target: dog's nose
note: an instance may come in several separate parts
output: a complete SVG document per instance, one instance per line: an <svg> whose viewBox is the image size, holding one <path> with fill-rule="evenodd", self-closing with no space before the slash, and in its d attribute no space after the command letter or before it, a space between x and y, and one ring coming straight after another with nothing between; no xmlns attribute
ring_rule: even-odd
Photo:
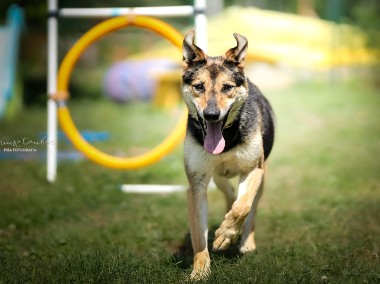
<svg viewBox="0 0 380 284"><path fill-rule="evenodd" d="M206 107L206 108L203 112L204 119L208 121L213 122L218 121L218 120L220 116L220 110L216 108L210 108Z"/></svg>

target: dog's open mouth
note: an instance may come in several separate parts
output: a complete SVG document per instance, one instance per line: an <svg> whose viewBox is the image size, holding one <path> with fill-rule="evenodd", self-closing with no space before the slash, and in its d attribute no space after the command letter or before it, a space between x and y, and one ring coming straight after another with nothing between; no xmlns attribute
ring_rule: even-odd
<svg viewBox="0 0 380 284"><path fill-rule="evenodd" d="M225 140L222 134L223 122L224 121L214 122L207 122L206 120L206 135L204 141L204 148L205 148L207 152L214 154L219 154L224 151L225 145Z"/></svg>
<svg viewBox="0 0 380 284"><path fill-rule="evenodd" d="M230 110L229 110L222 120L220 120L216 122L212 122L206 121L202 119L198 116L201 121L203 121L203 124L201 123L203 129L204 135L204 147L207 152L214 154L218 154L222 153L225 148L225 140L223 136L223 129L226 123Z"/></svg>

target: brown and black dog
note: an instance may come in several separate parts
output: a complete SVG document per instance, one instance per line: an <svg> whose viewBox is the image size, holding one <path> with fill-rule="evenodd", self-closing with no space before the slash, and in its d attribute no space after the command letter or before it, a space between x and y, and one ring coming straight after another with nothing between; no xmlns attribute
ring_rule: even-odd
<svg viewBox="0 0 380 284"><path fill-rule="evenodd" d="M246 78L244 70L244 61L247 50L248 42L244 35L234 34L238 46L228 50L223 56L211 57L205 54L194 42L194 31L190 31L186 36L183 42L183 59L182 94L189 111L186 137L184 147L185 170L189 181L188 204L190 230L194 256L193 268L190 278L194 280L205 278L210 272L210 259L207 243L208 230L207 221L207 187L212 177L218 188L224 193L227 203L227 212L221 225L215 233L215 239L213 243L213 249L217 251L226 249L240 237L240 249L242 253L253 251L256 247L254 239L254 220L258 201L262 192L265 165L265 161L271 151L274 139L274 114L269 103L256 86ZM238 193L236 197L232 186L228 179L239 175Z"/></svg>

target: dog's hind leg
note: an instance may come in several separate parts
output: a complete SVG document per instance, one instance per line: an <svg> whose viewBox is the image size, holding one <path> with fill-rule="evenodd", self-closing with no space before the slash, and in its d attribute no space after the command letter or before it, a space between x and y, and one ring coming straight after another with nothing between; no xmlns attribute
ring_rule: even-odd
<svg viewBox="0 0 380 284"><path fill-rule="evenodd" d="M224 195L226 200L226 204L227 212L232 208L232 205L236 198L234 193L234 189L229 180L228 179L228 178L216 174L213 176L214 180L214 181L217 186L219 190L221 190Z"/></svg>

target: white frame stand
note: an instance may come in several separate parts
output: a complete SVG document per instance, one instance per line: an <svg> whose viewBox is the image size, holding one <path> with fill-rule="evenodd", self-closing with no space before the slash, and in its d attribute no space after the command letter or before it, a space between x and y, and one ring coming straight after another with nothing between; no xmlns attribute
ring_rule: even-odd
<svg viewBox="0 0 380 284"><path fill-rule="evenodd" d="M48 84L47 89L49 98L47 105L47 141L52 141L52 143L47 143L47 180L52 183L56 180L57 174L57 152L58 148L57 131L57 107L56 102L51 98L57 92L58 49L57 51L58 41L58 17L81 17L85 18L92 17L101 17L106 18L123 15L139 15L167 17L182 16L194 16L194 21L196 33L196 39L197 43L203 50L207 51L207 28L206 5L206 0L194 0L194 6L162 6L158 7L114 8L58 8L58 0L48 0Z"/></svg>

